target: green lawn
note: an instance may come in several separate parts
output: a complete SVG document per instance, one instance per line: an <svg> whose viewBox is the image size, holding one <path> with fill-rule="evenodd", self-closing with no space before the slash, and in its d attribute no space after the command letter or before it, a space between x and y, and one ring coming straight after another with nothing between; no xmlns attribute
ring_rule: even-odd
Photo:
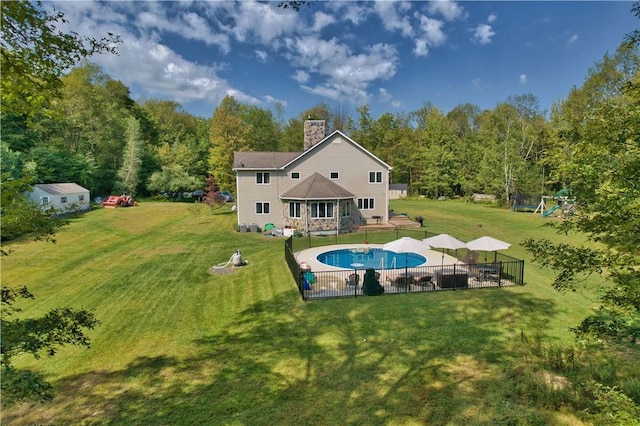
<svg viewBox="0 0 640 426"><path fill-rule="evenodd" d="M57 396L50 404L27 404L2 410L2 424L319 424L580 424L575 415L560 408L536 403L522 387L522 336L538 336L547 344L571 343L569 327L577 324L596 303L589 289L563 296L551 288L552 273L535 266L519 244L526 236L558 238L542 217L456 201L394 201L394 211L424 216L427 231L446 232L466 241L487 234L514 244L505 254L525 259L525 287L444 292L302 302L284 260L283 239L235 232L236 216L227 207L212 214L191 204L144 202L133 208L96 210L74 220L57 234L57 243L13 243L14 252L2 262L2 285L27 285L37 299L23 304L24 315L36 315L56 306L92 309L103 324L91 332L92 348L65 347L53 358L19 359L17 364L41 370L54 383ZM226 274L210 274L210 266L227 261L238 247L250 264ZM569 242L580 242L579 237L562 237Z"/></svg>

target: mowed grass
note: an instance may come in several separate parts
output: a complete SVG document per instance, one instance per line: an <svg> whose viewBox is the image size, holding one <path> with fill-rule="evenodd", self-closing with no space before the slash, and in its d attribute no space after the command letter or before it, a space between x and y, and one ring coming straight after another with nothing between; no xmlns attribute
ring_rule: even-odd
<svg viewBox="0 0 640 426"><path fill-rule="evenodd" d="M549 343L567 343L572 338L568 328L577 324L593 307L595 298L589 289L562 296L551 288L552 273L526 262L525 287L409 294L370 298L302 302L284 260L284 240L236 232L236 216L227 208L211 213L188 204L145 202L131 209L98 209L78 218L58 232L56 244L27 242L11 244L14 252L2 262L2 285L9 286L27 285L37 300L23 303L25 317L39 315L54 307L69 306L93 310L102 323L91 334L91 349L67 347L51 358L20 357L15 364L41 371L55 385L56 398L48 404L25 404L2 410L2 424L346 424L450 424L543 423L580 424L572 413L539 408L517 392L520 337L537 335ZM527 236L559 238L538 216L460 202L418 200L393 202L394 211L424 216L427 231L447 232L465 241L488 234L514 244L507 254L529 260L519 243ZM220 274L210 274L211 266L228 261L235 250L240 249L250 265ZM573 243L583 241L578 237L562 237Z"/></svg>

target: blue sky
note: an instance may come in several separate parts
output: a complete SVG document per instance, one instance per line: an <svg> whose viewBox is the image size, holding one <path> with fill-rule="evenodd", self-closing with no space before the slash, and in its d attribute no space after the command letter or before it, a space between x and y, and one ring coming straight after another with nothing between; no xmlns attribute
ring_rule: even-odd
<svg viewBox="0 0 640 426"><path fill-rule="evenodd" d="M471 103L483 108L491 108L511 95L533 93L544 110L567 95L572 86L580 86L589 69L608 52L613 53L627 33L639 27L640 21L630 13L633 2L593 1L543 2L367 1L317 1L297 12L276 7L277 2L170 1L164 2L90 1L53 1L44 4L64 12L70 29L82 35L101 37L110 32L120 35L119 55L101 55L91 58L110 76L128 86L135 100L154 98L176 100L191 114L209 118L224 95L232 95L241 102L272 109L280 102L286 119L322 102L356 116L357 106L368 104L375 119L384 112L411 112L430 102L445 112L462 103Z"/></svg>

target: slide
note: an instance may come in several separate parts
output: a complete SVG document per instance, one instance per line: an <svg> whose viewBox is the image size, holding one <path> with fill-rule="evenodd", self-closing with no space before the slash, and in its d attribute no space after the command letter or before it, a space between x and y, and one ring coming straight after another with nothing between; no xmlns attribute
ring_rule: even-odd
<svg viewBox="0 0 640 426"><path fill-rule="evenodd" d="M560 205L556 205L551 208L552 209L547 210L542 213L542 217L546 217L550 215L554 212L559 208L560 208Z"/></svg>

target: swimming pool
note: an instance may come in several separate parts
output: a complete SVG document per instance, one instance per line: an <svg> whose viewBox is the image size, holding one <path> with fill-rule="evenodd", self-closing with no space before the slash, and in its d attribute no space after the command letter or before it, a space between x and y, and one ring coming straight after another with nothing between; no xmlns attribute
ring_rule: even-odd
<svg viewBox="0 0 640 426"><path fill-rule="evenodd" d="M391 251L375 248L366 249L360 248L355 249L345 249L333 250L322 253L317 256L316 260L326 265L351 269L355 268L360 269L372 268L377 269L389 269L422 266L428 262L427 257L414 253L398 253Z"/></svg>

